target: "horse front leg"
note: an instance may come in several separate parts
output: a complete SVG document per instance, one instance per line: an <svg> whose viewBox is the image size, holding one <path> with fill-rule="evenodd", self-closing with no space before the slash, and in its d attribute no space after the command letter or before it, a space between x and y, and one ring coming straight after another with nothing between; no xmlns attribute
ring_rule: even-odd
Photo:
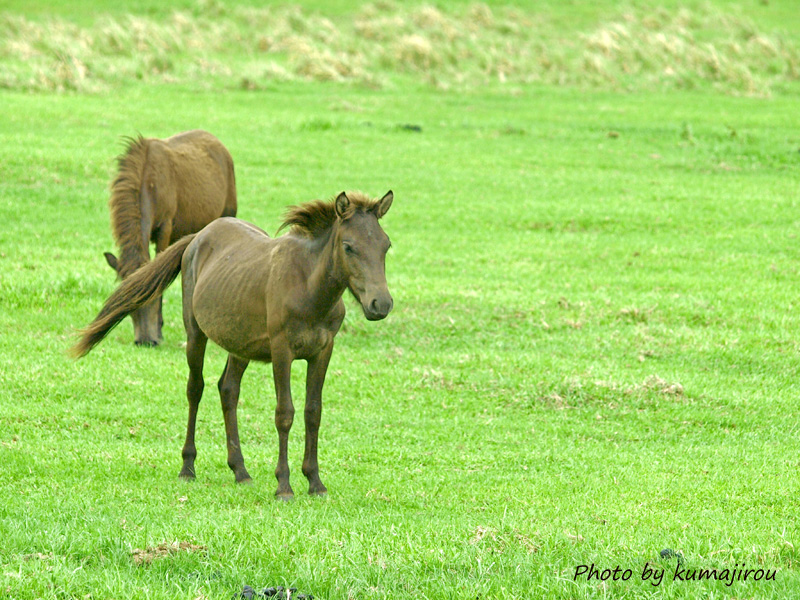
<svg viewBox="0 0 800 600"><path fill-rule="evenodd" d="M308 360L308 365L306 383L306 396L304 416L305 422L305 449L302 470L309 483L309 494L321 496L327 494L327 489L320 479L317 456L318 435L321 418L322 400L321 396L325 378L333 347L333 341L317 356Z"/></svg>
<svg viewBox="0 0 800 600"><path fill-rule="evenodd" d="M169 247L172 233L172 223L168 222L159 226L155 235L156 251L156 256ZM155 309L157 313L153 327L155 328L155 341L158 346L163 340L163 296L160 295L153 301L158 303Z"/></svg>
<svg viewBox="0 0 800 600"><path fill-rule="evenodd" d="M279 450L278 463L275 471L275 475L278 481L278 487L275 494L278 499L290 501L294 496L290 483L290 475L288 463L288 436L293 422L294 410L291 394L291 366L292 358L289 350L276 352L273 348L272 356L273 366L273 374L277 400L275 415L275 423L279 439Z"/></svg>

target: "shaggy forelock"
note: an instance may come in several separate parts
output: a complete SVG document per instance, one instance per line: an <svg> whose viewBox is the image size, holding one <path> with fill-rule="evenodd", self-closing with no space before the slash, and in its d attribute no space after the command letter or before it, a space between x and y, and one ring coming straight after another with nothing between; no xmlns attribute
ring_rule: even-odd
<svg viewBox="0 0 800 600"><path fill-rule="evenodd" d="M332 227L337 217L334 198L328 201L316 200L287 208L284 217L284 221L278 231L291 226L290 233L307 237L317 237ZM344 217L349 218L358 211L368 212L374 209L380 201L373 199L361 192L345 192L350 202Z"/></svg>

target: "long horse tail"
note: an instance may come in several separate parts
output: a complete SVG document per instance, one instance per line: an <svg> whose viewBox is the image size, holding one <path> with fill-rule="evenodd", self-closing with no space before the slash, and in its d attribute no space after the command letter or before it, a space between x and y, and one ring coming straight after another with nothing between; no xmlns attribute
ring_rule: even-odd
<svg viewBox="0 0 800 600"><path fill-rule="evenodd" d="M111 185L111 192L109 200L109 206L113 236L120 250L119 264L121 277L125 278L147 260L148 250L145 244L142 229L142 217L140 203L140 197L145 165L148 157L148 140L139 134L136 138L130 137L123 138L127 143L125 151L117 157L117 174Z"/></svg>
<svg viewBox="0 0 800 600"><path fill-rule="evenodd" d="M79 358L85 355L96 345L119 323L128 315L164 292L180 273L183 254L188 246L197 234L192 234L183 237L125 279L121 283L106 301L96 318L86 327L79 331L80 339L69 351L73 357Z"/></svg>

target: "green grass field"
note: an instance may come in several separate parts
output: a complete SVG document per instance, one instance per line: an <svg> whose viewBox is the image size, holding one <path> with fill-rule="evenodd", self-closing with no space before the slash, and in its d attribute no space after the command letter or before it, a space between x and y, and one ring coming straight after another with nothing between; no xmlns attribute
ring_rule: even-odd
<svg viewBox="0 0 800 600"><path fill-rule="evenodd" d="M800 594L799 521L800 271L800 129L797 74L800 20L791 2L688 4L682 17L677 2L633 4L628 14L609 2L446 8L433 12L383 2L370 7L305 2L302 12L275 13L298 32L324 18L350 36L355 12L431 40L488 12L497 25L429 47L411 70L387 54L372 54L361 38L335 42L343 75L332 82L299 61L291 49L251 53L247 42L266 13L241 13L220 3L175 2L181 19L160 3L142 2L130 18L117 5L13 2L0 17L0 383L0 596L16 599L150 599L227 600L247 586L293 586L319 599L794 598ZM165 294L165 344L157 349L135 349L128 320L81 362L67 358L75 330L91 321L116 283L101 254L113 250L107 206L108 188L125 135L163 137L192 128L208 129L224 142L235 159L240 217L275 233L285 206L351 189L396 196L383 224L392 241L386 273L396 307L386 321L368 323L352 299L327 376L320 441L320 466L327 499L306 497L301 462L303 363L294 365L296 415L289 457L297 500L287 504L274 500L277 445L271 368L253 364L244 377L239 412L243 451L254 485L237 487L225 461L225 438L216 385L226 354L209 344L205 396L198 423L197 482L178 481L186 418L184 340L177 283ZM103 52L119 22L158 32L176 19L211 45L198 51L179 35L166 50ZM696 59L712 47L727 70L678 60L672 74L644 49L660 30L695 42ZM664 548L681 554L683 575L701 569L763 569L771 580L674 581L678 560L659 556ZM548 39L555 67L534 72L519 53L503 62L503 39L538 56L536 36L510 26L528 19ZM628 46L585 64L597 35L629 22ZM631 572L625 581L574 576L580 564ZM76 43L55 54L41 35L49 29ZM248 35L213 46L213 35L238 27ZM733 15L729 29L710 27L722 13ZM641 579L645 569L665 570L663 580ZM324 59L324 35L307 41ZM400 36L377 46L403 50ZM445 50L464 52L455 64Z"/></svg>

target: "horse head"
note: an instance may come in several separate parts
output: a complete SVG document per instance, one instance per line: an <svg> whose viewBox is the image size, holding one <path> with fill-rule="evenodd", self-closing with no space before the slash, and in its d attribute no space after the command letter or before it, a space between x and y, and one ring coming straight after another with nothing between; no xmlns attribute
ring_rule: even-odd
<svg viewBox="0 0 800 600"><path fill-rule="evenodd" d="M135 339L135 345L140 346L158 346L162 341L162 331L163 319L161 315L161 298L158 297L130 314L133 323ZM115 272L118 278L122 279L120 266L117 257L113 254L107 252L103 254L108 264Z"/></svg>
<svg viewBox="0 0 800 600"><path fill-rule="evenodd" d="M355 209L344 191L336 198L334 205L339 221L335 242L335 251L349 289L360 303L365 317L369 320L379 320L385 318L393 308L393 301L387 285L385 271L385 255L392 244L378 222L388 211L392 203L394 193L390 191L368 210Z"/></svg>

